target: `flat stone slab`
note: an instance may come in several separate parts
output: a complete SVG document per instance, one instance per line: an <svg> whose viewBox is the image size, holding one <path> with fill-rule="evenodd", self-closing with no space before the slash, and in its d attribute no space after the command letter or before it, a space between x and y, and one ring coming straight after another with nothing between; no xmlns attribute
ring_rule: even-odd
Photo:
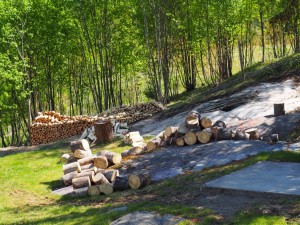
<svg viewBox="0 0 300 225"><path fill-rule="evenodd" d="M175 225L177 224L184 219L180 217L176 217L170 214L162 215L152 212L142 211L138 211L126 215L112 222L111 225Z"/></svg>
<svg viewBox="0 0 300 225"><path fill-rule="evenodd" d="M204 185L207 187L250 191L272 193L283 194L296 195L300 195L300 177L299 173L300 169L300 163L276 162L263 161L255 164L244 169L234 172L230 174L209 182Z"/></svg>

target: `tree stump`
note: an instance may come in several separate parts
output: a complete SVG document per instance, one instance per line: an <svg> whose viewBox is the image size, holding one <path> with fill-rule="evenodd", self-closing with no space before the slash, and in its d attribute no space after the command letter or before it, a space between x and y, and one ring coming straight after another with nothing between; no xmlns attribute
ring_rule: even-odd
<svg viewBox="0 0 300 225"><path fill-rule="evenodd" d="M94 124L95 129L96 143L102 143L111 142L113 139L113 126L111 122L112 121L102 121Z"/></svg>
<svg viewBox="0 0 300 225"><path fill-rule="evenodd" d="M141 170L141 171L134 173L129 176L129 186L133 189L138 189L146 186L150 184L151 182L151 175L149 171L145 170Z"/></svg>
<svg viewBox="0 0 300 225"><path fill-rule="evenodd" d="M274 106L274 116L278 116L285 115L285 112L284 103L280 103L272 105Z"/></svg>

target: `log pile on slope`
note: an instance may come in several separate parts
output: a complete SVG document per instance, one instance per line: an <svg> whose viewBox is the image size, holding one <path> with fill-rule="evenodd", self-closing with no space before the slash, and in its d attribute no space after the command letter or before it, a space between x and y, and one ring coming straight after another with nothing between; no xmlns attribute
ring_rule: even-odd
<svg viewBox="0 0 300 225"><path fill-rule="evenodd" d="M83 196L87 195L92 196L100 195L101 193L106 195L114 192L115 191L122 191L130 188L135 189L144 187L150 184L152 178L148 170L142 170L138 171L126 177L120 176L119 171L110 167L112 166L120 164L122 160L121 154L105 150L100 151L96 155L92 155L88 142L84 138L82 140L71 142L70 146L72 154L63 154L60 161L67 163L63 165L63 173L62 180L65 186L73 186L73 191L71 195L79 196ZM80 157L76 157L75 152L81 151Z"/></svg>
<svg viewBox="0 0 300 225"><path fill-rule="evenodd" d="M150 151L160 147L165 147L166 145L170 145L174 144L178 146L193 145L197 143L204 144L211 142L212 140L216 141L223 140L268 140L268 143L273 143L278 142L278 134L273 134L269 137L260 137L259 133L257 128L252 128L245 130L235 130L231 128L226 127L226 124L222 121L216 121L214 124L211 119L207 117L201 118L201 115L196 111L191 111L185 118L182 124L178 127L174 127L170 126L165 128L166 129L152 139L147 143L147 150Z"/></svg>
<svg viewBox="0 0 300 225"><path fill-rule="evenodd" d="M102 117L108 117L111 119L121 123L126 123L130 124L143 119L148 118L155 114L164 110L164 108L162 104L155 101L152 101L148 103L142 103L131 106L125 106L113 108L104 112L99 115Z"/></svg>

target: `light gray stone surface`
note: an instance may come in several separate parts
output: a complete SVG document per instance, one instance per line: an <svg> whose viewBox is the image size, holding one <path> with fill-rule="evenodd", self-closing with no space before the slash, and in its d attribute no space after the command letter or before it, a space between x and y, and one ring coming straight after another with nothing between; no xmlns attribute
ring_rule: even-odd
<svg viewBox="0 0 300 225"><path fill-rule="evenodd" d="M150 171L152 176L153 181L157 181L176 176L185 172L186 171L198 171L208 167L223 165L235 160L240 160L250 156L255 155L261 152L269 152L283 150L286 146L282 142L272 145L267 144L266 142L250 140L246 141L222 140L224 141L213 142L206 144L198 144L191 146L178 147L176 146L169 146L153 152L149 154L142 155L138 158L134 160L130 160L125 162L119 172L124 175L129 174L134 171L142 169L146 169Z"/></svg>
<svg viewBox="0 0 300 225"><path fill-rule="evenodd" d="M274 162L265 161L263 162L259 162L253 165L241 170L234 172L230 174L209 182L204 185L209 187L240 190L262 192L284 194L300 195L300 178L299 174L300 168L300 163Z"/></svg>
<svg viewBox="0 0 300 225"><path fill-rule="evenodd" d="M176 217L170 214L162 215L152 212L142 211L138 211L126 215L112 222L111 225L175 225L177 224L184 219L180 217Z"/></svg>

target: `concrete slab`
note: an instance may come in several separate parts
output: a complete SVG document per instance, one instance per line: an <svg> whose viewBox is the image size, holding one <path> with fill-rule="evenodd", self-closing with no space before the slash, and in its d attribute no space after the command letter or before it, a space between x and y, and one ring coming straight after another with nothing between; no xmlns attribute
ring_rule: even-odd
<svg viewBox="0 0 300 225"><path fill-rule="evenodd" d="M138 211L136 212L130 213L124 216L123 216L115 221L114 221L109 225L175 225L179 223L184 220L184 219L180 217L176 217L170 214L162 215L152 212L142 211Z"/></svg>
<svg viewBox="0 0 300 225"><path fill-rule="evenodd" d="M259 162L253 165L241 170L234 172L230 174L209 182L204 185L207 187L238 190L261 192L283 194L296 195L300 195L300 177L299 173L300 169L300 163L274 162L265 161L263 162Z"/></svg>

